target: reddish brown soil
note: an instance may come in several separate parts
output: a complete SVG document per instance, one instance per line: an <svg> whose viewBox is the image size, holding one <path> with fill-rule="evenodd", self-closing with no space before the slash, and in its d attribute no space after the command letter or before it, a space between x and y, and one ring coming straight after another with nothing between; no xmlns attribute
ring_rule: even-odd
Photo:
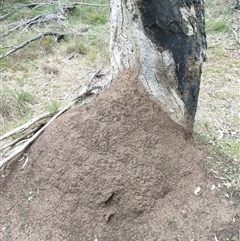
<svg viewBox="0 0 240 241"><path fill-rule="evenodd" d="M57 119L40 137L28 151L29 160L25 168L20 170L23 163L17 162L8 166L6 170L1 173L1 201L0 240L5 241L19 240L40 241L49 240L118 241L122 240L127 241L166 241L170 240L177 241L206 241L217 240L221 241L227 238L237 241L239 223L233 220L236 214L225 199L220 197L216 190L210 190L213 181L206 176L203 170L203 153L184 138L184 133L181 128L172 122L161 110L157 102L145 93L141 85L133 75L126 74L113 83L111 87L93 101L81 107L74 108ZM198 196L193 193L197 186L202 186L203 192Z"/></svg>

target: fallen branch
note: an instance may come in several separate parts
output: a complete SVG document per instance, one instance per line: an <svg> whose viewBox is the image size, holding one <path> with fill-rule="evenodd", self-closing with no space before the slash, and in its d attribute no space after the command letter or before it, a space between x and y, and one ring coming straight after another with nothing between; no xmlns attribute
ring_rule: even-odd
<svg viewBox="0 0 240 241"><path fill-rule="evenodd" d="M40 7L52 5L59 5L59 2L54 1L54 2L43 3L39 3L21 4L17 5L17 7L16 9L9 12L0 17L0 21L4 20L8 17L15 13L17 10L25 7L27 8L34 9ZM88 3L78 2L74 3L70 2L70 6L78 6L76 5L82 6L99 7L107 7L110 5L108 4L100 4ZM64 6L63 4L63 8L69 8L69 4L65 4Z"/></svg>
<svg viewBox="0 0 240 241"><path fill-rule="evenodd" d="M239 44L240 42L237 32L232 28L230 26L231 31L232 30L234 38L235 38L237 44Z"/></svg>
<svg viewBox="0 0 240 241"><path fill-rule="evenodd" d="M9 12L0 17L0 21L2 21L9 17L10 16L15 13L16 10L13 10Z"/></svg>
<svg viewBox="0 0 240 241"><path fill-rule="evenodd" d="M14 26L12 29L8 30L6 34L1 35L1 37L4 37L13 32L17 30L23 26L27 26L27 27L31 26L35 24L39 24L43 22L47 22L55 20L64 20L66 19L62 12L61 11L57 11L57 12L50 13L39 15L31 19L23 20L22 20L19 22L12 23L11 25Z"/></svg>
<svg viewBox="0 0 240 241"><path fill-rule="evenodd" d="M48 118L52 116L53 115L49 113L45 114L47 113L40 115L36 117L28 122L21 126L16 128L10 132L9 132L5 134L0 137L0 141L1 141L10 137L16 134L18 134L26 130L36 123L40 121L41 120Z"/></svg>
<svg viewBox="0 0 240 241"><path fill-rule="evenodd" d="M0 148L0 151L2 151L8 148L11 148L16 145L20 143L19 142L23 141L27 139L35 133L41 128L43 128L41 127L47 123L45 122L46 123L42 123L37 126L31 130L27 133L11 142Z"/></svg>
<svg viewBox="0 0 240 241"><path fill-rule="evenodd" d="M106 7L110 5L108 4L100 4L76 2L71 2L70 5L68 3L63 5L59 11L45 14L39 15L31 19L24 20L11 24L14 27L3 34L0 37L1 38L8 36L9 34L17 30L23 26L29 27L35 24L39 24L45 22L56 20L66 20L66 16L65 18L64 13L66 11L70 12L74 10L77 5L83 6L100 7ZM52 2L48 3L34 3L23 5L24 4L18 5L19 7L4 15L0 17L0 21L5 19L9 16L13 14L19 9L24 8L22 7L34 8L49 5L59 5L59 2Z"/></svg>
<svg viewBox="0 0 240 241"><path fill-rule="evenodd" d="M99 7L107 7L110 5L108 4L97 4L91 3L93 4L89 3L77 2L71 2L71 5L76 5L74 6L79 5L84 6Z"/></svg>
<svg viewBox="0 0 240 241"><path fill-rule="evenodd" d="M13 49L8 52L4 54L0 55L0 59L2 59L15 52L24 47L30 43L39 39L45 36L54 36L56 37L56 41L60 41L58 40L63 39L66 34L53 32L44 32L46 33L42 33L35 37L27 40L19 45L14 47Z"/></svg>
<svg viewBox="0 0 240 241"><path fill-rule="evenodd" d="M53 2L45 3L34 3L23 5L20 6L22 7L35 8L44 6L49 5L59 5L59 2L57 1ZM75 2L70 2L70 5L79 5L84 6L99 7L106 7L110 5L108 4L101 4L91 3L77 2L73 3Z"/></svg>
<svg viewBox="0 0 240 241"><path fill-rule="evenodd" d="M23 153L23 158L20 160L18 161L21 161L25 159L24 163L20 170L23 170L28 161L28 156L24 154Z"/></svg>
<svg viewBox="0 0 240 241"><path fill-rule="evenodd" d="M93 91L97 89L102 89L109 84L109 79L106 84L105 82L103 85L98 85L92 86L92 84L91 84L95 77L97 77L100 73L99 69L98 71L95 72L91 78L88 84L81 92L81 93L68 104L64 107L56 114L40 129L34 134L24 143L16 150L11 154L5 158L1 161L0 162L0 170L3 166L3 165L17 157L21 154L32 144L34 140L39 137L46 128L57 118L72 107L76 102L82 99L90 94L93 94ZM11 136L8 134L4 135L7 136Z"/></svg>

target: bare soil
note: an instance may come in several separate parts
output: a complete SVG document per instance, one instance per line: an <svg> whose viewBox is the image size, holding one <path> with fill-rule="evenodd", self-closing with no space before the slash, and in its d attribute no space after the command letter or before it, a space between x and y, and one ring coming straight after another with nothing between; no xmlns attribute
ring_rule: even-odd
<svg viewBox="0 0 240 241"><path fill-rule="evenodd" d="M134 240L161 241L174 240L185 241L238 240L240 224L239 215L239 207L229 205L228 201L215 189L211 190L215 180L208 176L204 170L204 153L194 145L190 140L186 140L184 131L167 117L161 110L157 102L145 92L135 73L126 73L114 81L110 88L90 102L80 107L76 107L59 117L39 138L28 151L28 162L25 168L21 170L23 163L19 162L12 163L1 174L1 201L0 241L25 240L33 241L54 240L96 240L101 241ZM202 188L197 196L194 192L198 186Z"/></svg>

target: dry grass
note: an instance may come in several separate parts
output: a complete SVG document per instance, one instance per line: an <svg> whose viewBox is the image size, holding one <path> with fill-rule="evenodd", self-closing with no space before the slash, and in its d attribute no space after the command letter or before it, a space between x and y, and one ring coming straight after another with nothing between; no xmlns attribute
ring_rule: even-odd
<svg viewBox="0 0 240 241"><path fill-rule="evenodd" d="M0 92L0 119L1 127L4 127L7 121L7 125L10 122L16 122L18 119L25 118L25 116L31 108L31 105L34 104L34 96L29 93L23 90L12 89L8 87L2 86L1 85Z"/></svg>
<svg viewBox="0 0 240 241"><path fill-rule="evenodd" d="M207 34L208 46L207 55L208 57L203 69L203 74L195 125L195 131L200 135L200 139L204 142L208 150L208 157L206 160L207 170L211 172L214 176L223 177L222 186L226 187L230 197L234 196L239 198L240 182L240 101L240 67L240 46L231 28L236 29L236 26L240 27L240 14L232 9L233 1L220 1L206 1L206 12ZM240 31L238 30L238 39L240 36Z"/></svg>

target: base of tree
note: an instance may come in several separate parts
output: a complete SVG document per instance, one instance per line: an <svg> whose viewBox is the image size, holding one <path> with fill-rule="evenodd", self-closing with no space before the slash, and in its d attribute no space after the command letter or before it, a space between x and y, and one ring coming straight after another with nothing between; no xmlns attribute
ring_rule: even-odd
<svg viewBox="0 0 240 241"><path fill-rule="evenodd" d="M184 131L169 118L160 108L158 102L147 94L137 76L136 72L127 72L114 81L112 85L101 95L89 103L80 107L76 107L62 115L51 124L31 147L28 152L28 162L24 169L19 171L23 164L18 162L12 163L1 174L1 198L0 207L1 213L0 240L97 240L101 241L116 240L212 240L223 240L227 234L238 236L238 227L230 223L235 211L228 208L210 188L212 183L205 175L202 169L203 153L186 140ZM201 187L201 192L194 193L197 187Z"/></svg>

